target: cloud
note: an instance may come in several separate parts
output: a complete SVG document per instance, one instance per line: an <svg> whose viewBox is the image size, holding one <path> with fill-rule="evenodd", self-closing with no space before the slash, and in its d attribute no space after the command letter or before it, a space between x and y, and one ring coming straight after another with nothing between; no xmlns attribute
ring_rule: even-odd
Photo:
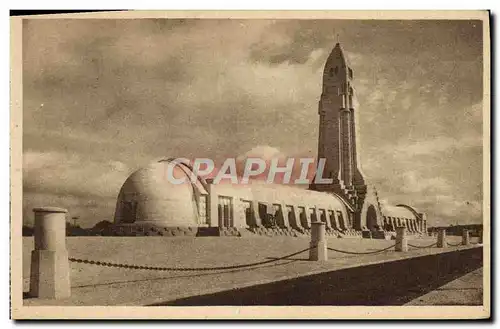
<svg viewBox="0 0 500 329"><path fill-rule="evenodd" d="M284 172L277 171L271 183L278 184L292 184L299 188L306 188L310 185L307 183L295 184L295 180L299 179L304 180L301 176L303 168L302 167L303 165L301 161L302 158L309 158L314 160L308 164L306 175L306 179L310 181L314 178L316 163L315 159L309 155L296 155L287 154L275 147L267 145L259 145L237 157L236 162L238 175L242 176L244 172L247 161L251 158L257 158L262 160L266 163L266 167L263 173L249 178L253 181L268 181L270 171L273 161L276 161L276 168L291 168L290 179L285 181L286 176ZM292 162L289 167L288 164Z"/></svg>
<svg viewBox="0 0 500 329"><path fill-rule="evenodd" d="M482 102L477 102L471 106L463 108L463 118L465 123L470 125L474 127L475 126L477 126L482 127L483 119L483 106Z"/></svg>
<svg viewBox="0 0 500 329"><path fill-rule="evenodd" d="M349 45L350 50L355 53L380 54L387 57L396 54L403 54L407 59L411 59L418 64L421 57L429 57L439 60L455 61L460 60L474 60L481 56L482 42L481 37L482 29L480 21L476 21L430 20L426 21L408 20L394 21L372 20L279 20L268 26L264 35L252 46L252 58L257 61L263 61L273 65L284 62L297 63L304 63L311 52L319 48L331 48L338 41L345 45ZM447 50L456 48L464 51L459 54L451 53Z"/></svg>
<svg viewBox="0 0 500 329"><path fill-rule="evenodd" d="M76 153L50 152L43 152L28 150L23 153L23 214L25 223L32 224L32 208L43 206L56 206L68 209L70 214L66 217L78 216L80 225L88 227L101 220L107 220L112 221L116 199L120 188L129 174L131 170L125 163L116 160L98 161L83 157Z"/></svg>
<svg viewBox="0 0 500 329"><path fill-rule="evenodd" d="M482 219L483 211L482 202L478 200L469 200L457 199L450 195L434 195L420 201L419 204L420 209L427 209L427 212L432 214L431 220L431 224L434 225L464 224L469 223L483 223Z"/></svg>
<svg viewBox="0 0 500 329"><path fill-rule="evenodd" d="M91 159L87 159L73 153L50 152L26 151L23 156L23 187L24 192L44 194L55 196L72 196L76 198L83 198L89 200L93 199L97 202L101 199L115 199L118 194L120 188L130 172L128 166L120 161L112 160L105 162L95 162Z"/></svg>
<svg viewBox="0 0 500 329"><path fill-rule="evenodd" d="M37 171L47 166L54 165L57 161L58 155L53 153L47 152L48 153L32 151L30 152L25 152L23 155L23 169L25 172L25 174L33 171Z"/></svg>
<svg viewBox="0 0 500 329"><path fill-rule="evenodd" d="M432 177L428 178L422 177L420 173L414 170L405 172L402 177L402 184L401 191L405 193L418 193L423 195L431 193L438 193L449 192L451 187L448 181L441 177Z"/></svg>
<svg viewBox="0 0 500 329"><path fill-rule="evenodd" d="M274 158L278 159L283 158L286 156L278 149L274 147L267 145L259 145L246 152L242 155L237 158L239 159L243 159L251 157L254 157L259 158L265 160L270 160Z"/></svg>
<svg viewBox="0 0 500 329"><path fill-rule="evenodd" d="M399 157L408 157L441 153L455 149L475 148L482 147L482 136L465 136L458 139L446 136L441 136L439 137L428 140L413 141L409 143L402 142L393 147L387 145L383 150L384 152Z"/></svg>
<svg viewBox="0 0 500 329"><path fill-rule="evenodd" d="M27 20L24 26L23 80L24 84L23 115L26 199L37 193L47 193L47 200L55 200L53 195L78 195L84 205L88 200L113 197L128 172L160 157L209 157L218 163L226 158L244 154L258 145L273 147L286 156L316 157L318 130L318 105L324 61L334 45L338 34L354 69L360 142L358 148L367 178L381 185L380 194L396 199L406 192L416 201L420 192L400 190L408 171L425 180L412 189L426 188L444 181L453 182L451 195L476 202L481 198L482 153L480 141L482 134L482 46L480 22L468 21L243 20L163 20ZM104 200L97 209L103 214L109 214ZM101 217L94 212L87 217Z"/></svg>

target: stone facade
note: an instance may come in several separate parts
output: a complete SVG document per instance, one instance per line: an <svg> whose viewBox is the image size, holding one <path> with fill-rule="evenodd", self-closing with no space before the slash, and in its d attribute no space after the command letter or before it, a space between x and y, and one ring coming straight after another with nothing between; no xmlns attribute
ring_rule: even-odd
<svg viewBox="0 0 500 329"><path fill-rule="evenodd" d="M325 223L327 235L347 237L365 237L386 238L398 227L403 226L409 234L426 232L426 216L407 205L392 206L380 204L377 191L366 182L360 167L360 161L357 149L357 139L359 135L357 120L358 112L354 100L354 73L340 44L336 44L325 65L321 98L319 104L319 125L318 158L326 160L322 177L334 180L331 184L311 184L308 190L285 185L251 183L247 184L215 184L193 174L192 168L186 163L176 163L173 170L174 178L187 178L184 184L174 184L167 179L167 171L172 159L163 159L133 173L124 183L119 193L114 221L118 234L145 235L238 235L244 235L245 230L262 235L289 235L308 234L312 222L320 221Z"/></svg>
<svg viewBox="0 0 500 329"><path fill-rule="evenodd" d="M251 233L261 232L266 236L269 230L277 229L282 233L290 229L302 233L309 232L312 222L320 221L324 222L328 231L348 236L360 236L353 233L353 224L348 215L353 210L337 195L318 192L285 185L273 185L261 183L239 184L215 184L198 176L194 181L188 179L194 175L189 165L182 163L174 164L174 174L175 178L186 177L186 183L175 185L166 178L165 174L172 160L166 159L152 164L133 173L126 181L122 187L117 201L114 222L120 229L115 230L118 235L187 235L197 235L201 232L196 228L216 228L225 229L216 234L207 230L207 235L227 235L229 228L249 229ZM137 225L144 228L138 230ZM239 235L235 232L231 235Z"/></svg>

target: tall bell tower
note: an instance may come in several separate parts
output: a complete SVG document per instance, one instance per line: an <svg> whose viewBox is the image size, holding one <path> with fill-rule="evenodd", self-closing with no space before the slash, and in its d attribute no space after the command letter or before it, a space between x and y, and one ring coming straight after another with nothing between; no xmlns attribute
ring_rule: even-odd
<svg viewBox="0 0 500 329"><path fill-rule="evenodd" d="M367 189L363 175L358 166L359 160L356 148L357 139L356 111L354 101L354 73L341 46L337 43L328 58L323 73L323 84L321 97L319 103L319 128L318 159L324 158L326 160L322 178L333 178L333 184L311 184L309 189L325 192L332 192L341 196L353 209L354 228L360 229L361 224L360 215Z"/></svg>

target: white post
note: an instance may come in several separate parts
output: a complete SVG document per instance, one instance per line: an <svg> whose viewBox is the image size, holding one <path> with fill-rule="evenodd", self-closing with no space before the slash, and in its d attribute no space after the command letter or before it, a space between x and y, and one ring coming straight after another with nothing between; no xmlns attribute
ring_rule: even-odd
<svg viewBox="0 0 500 329"><path fill-rule="evenodd" d="M35 224L34 233L35 247L32 252L31 263L30 290L29 294L33 297L56 299L61 299L70 297L70 273L68 255L66 248L66 222L65 218L67 210L53 207L33 208L35 216Z"/></svg>
<svg viewBox="0 0 500 329"><path fill-rule="evenodd" d="M462 236L462 245L469 245L470 241L469 234L469 230L465 229L463 229Z"/></svg>
<svg viewBox="0 0 500 329"><path fill-rule="evenodd" d="M309 260L316 261L324 261L328 260L327 251L327 243L325 235L325 222L311 222L311 236L310 247Z"/></svg>
<svg viewBox="0 0 500 329"><path fill-rule="evenodd" d="M408 242L406 234L406 228L403 226L401 226L396 228L396 240L395 251L401 252L405 252L408 251Z"/></svg>
<svg viewBox="0 0 500 329"><path fill-rule="evenodd" d="M440 228L438 229L437 246L439 248L445 248L448 246L446 240L446 229L442 228Z"/></svg>

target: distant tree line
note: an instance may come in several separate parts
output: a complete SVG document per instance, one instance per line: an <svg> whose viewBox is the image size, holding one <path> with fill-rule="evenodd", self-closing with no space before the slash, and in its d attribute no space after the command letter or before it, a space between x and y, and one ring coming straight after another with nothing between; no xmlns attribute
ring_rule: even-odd
<svg viewBox="0 0 500 329"><path fill-rule="evenodd" d="M429 233L434 233L438 231L439 229L443 228L446 230L446 234L448 235L452 235L461 236L463 231L463 229L465 229L469 230L471 236L478 236L479 234L483 229L483 224L467 224L455 225L451 224L448 226L443 226L429 227L428 230Z"/></svg>
<svg viewBox="0 0 500 329"><path fill-rule="evenodd" d="M92 228L83 228L78 225L75 225L69 222L66 222L66 236L102 236L109 235L111 231L112 223L108 221L104 220L94 225ZM33 236L34 232L33 226L23 225L22 230L22 236Z"/></svg>

